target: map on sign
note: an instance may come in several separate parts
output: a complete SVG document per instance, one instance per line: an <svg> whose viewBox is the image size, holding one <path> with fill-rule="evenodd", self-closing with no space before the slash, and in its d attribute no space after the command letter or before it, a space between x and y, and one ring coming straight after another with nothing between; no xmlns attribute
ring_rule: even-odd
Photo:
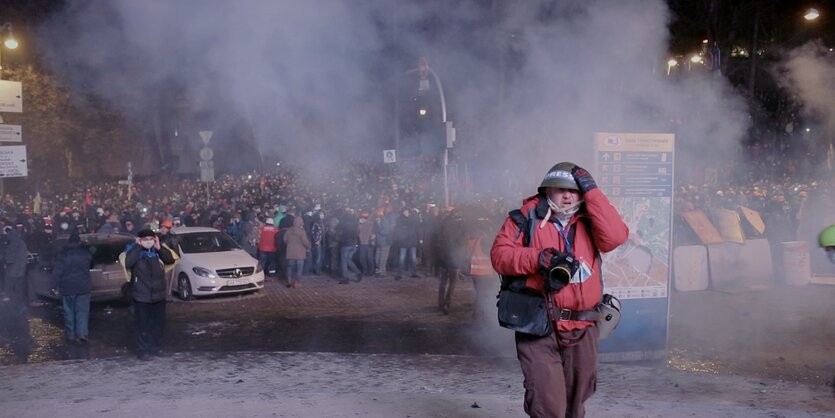
<svg viewBox="0 0 835 418"><path fill-rule="evenodd" d="M6 178L11 177L26 177L28 174L26 150L26 146L22 145L15 146L0 146L0 177Z"/></svg>
<svg viewBox="0 0 835 418"><path fill-rule="evenodd" d="M604 285L606 291L622 299L654 298L667 296L670 264L672 217L674 136L670 134L646 134L598 133L596 139L596 178L600 187L619 211L631 231L627 242L614 251L604 256Z"/></svg>

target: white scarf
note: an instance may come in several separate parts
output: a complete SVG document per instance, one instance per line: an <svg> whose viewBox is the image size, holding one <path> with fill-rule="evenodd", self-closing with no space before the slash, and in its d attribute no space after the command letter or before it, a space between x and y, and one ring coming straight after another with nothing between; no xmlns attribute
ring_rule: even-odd
<svg viewBox="0 0 835 418"><path fill-rule="evenodd" d="M543 228L550 220L552 212L562 224L566 225L573 215L575 215L579 210L584 200L579 200L570 206L564 209L546 197L549 208L546 215L540 223L539 228Z"/></svg>

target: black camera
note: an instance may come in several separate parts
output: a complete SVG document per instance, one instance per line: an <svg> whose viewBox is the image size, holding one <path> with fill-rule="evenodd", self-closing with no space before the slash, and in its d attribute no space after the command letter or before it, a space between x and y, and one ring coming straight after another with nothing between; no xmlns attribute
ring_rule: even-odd
<svg viewBox="0 0 835 418"><path fill-rule="evenodd" d="M550 267L545 272L545 290L557 291L565 287L578 269L580 265L578 260L573 255L566 253L559 253L551 258Z"/></svg>

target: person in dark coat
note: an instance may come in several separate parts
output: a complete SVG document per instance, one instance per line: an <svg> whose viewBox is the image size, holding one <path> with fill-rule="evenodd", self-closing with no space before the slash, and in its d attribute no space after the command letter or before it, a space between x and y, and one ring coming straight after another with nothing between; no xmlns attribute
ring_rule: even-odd
<svg viewBox="0 0 835 418"><path fill-rule="evenodd" d="M401 279L406 267L406 256L409 255L409 267L411 272L411 276L415 278L419 277L416 272L417 254L417 247L419 243L418 226L417 222L413 218L409 209L403 209L402 214L395 223L393 231L393 245L399 248L399 253L398 272L394 279Z"/></svg>
<svg viewBox="0 0 835 418"><path fill-rule="evenodd" d="M296 217L293 211L285 207L281 217L278 221L275 221L278 231L275 237L276 243L276 261L277 265L276 269L279 280L289 280L287 273L288 260L284 243L284 236L292 227Z"/></svg>
<svg viewBox="0 0 835 418"><path fill-rule="evenodd" d="M241 242L238 242L247 253L256 258L258 257L258 245L259 228L255 223L255 214L251 211L246 211L243 215L243 220L240 224L240 230Z"/></svg>
<svg viewBox="0 0 835 418"><path fill-rule="evenodd" d="M68 241L56 258L53 267L53 277L58 286L63 302L65 325L65 338L71 342L86 342L88 337L89 312L92 286L90 272L93 265L93 256L82 244L78 233L72 233Z"/></svg>
<svg viewBox="0 0 835 418"><path fill-rule="evenodd" d="M423 240L421 261L425 268L427 275L441 278L441 273L440 248L441 243L439 239L441 226L444 215L440 214L440 209L431 203L423 218L420 230L422 240Z"/></svg>
<svg viewBox="0 0 835 418"><path fill-rule="evenodd" d="M362 275L354 260L354 256L358 248L359 243L358 230L358 219L352 209L347 209L341 218L337 226L338 231L340 254L340 264L341 280L337 283L342 284L348 284L352 275L354 276L357 282L362 281Z"/></svg>
<svg viewBox="0 0 835 418"><path fill-rule="evenodd" d="M166 274L164 270L164 265L172 264L175 260L169 250L160 245L159 239L151 229L143 229L137 234L136 241L126 248L125 267L131 270L131 296L134 307L136 354L141 361L150 360L152 356L160 355L162 347L162 340L165 322L166 304Z"/></svg>
<svg viewBox="0 0 835 418"><path fill-rule="evenodd" d="M459 211L454 210L442 218L439 230L438 250L441 272L439 280L438 307L443 314L448 314L453 293L463 267L467 261L467 234L463 219Z"/></svg>
<svg viewBox="0 0 835 418"><path fill-rule="evenodd" d="M26 295L25 294L25 277L28 253L26 246L19 232L11 226L7 226L3 228L6 235L6 244L3 253L3 259L5 266L5 290L7 299L25 306Z"/></svg>
<svg viewBox="0 0 835 418"><path fill-rule="evenodd" d="M323 220L325 215L321 212L317 212L312 218L309 233L309 238L311 245L311 265L310 270L314 275L322 275L322 270L324 255L324 248L325 228Z"/></svg>

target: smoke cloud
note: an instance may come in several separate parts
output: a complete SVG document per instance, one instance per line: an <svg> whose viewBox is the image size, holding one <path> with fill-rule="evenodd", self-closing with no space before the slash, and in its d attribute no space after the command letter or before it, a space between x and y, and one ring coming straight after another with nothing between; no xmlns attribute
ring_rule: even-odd
<svg viewBox="0 0 835 418"><path fill-rule="evenodd" d="M201 117L194 129L215 129L215 142L237 134L228 127L246 121L260 153L289 156L308 165L330 163L348 155L381 160L382 150L393 147L395 132L394 95L399 89L402 108L416 92L417 76L403 74L416 66L418 57L425 56L445 87L448 115L458 128L458 156L465 161L476 184L505 170L532 191L548 167L563 159L589 165L594 131L671 132L678 134L679 161L687 161L686 151L698 151L700 157L732 155L749 122L744 104L731 90L724 79L704 72L675 80L666 75L669 11L663 1L524 2L525 6L463 0L449 2L365 1L264 1L183 0L178 2L117 0L112 2L73 1L41 31L49 63L78 88L105 98L128 113L140 115L167 99L150 93L168 86L184 93Z"/></svg>
<svg viewBox="0 0 835 418"><path fill-rule="evenodd" d="M819 41L814 41L792 50L787 53L785 58L777 67L778 80L781 86L796 96L803 105L802 109L805 116L812 120L820 121L828 136L835 134L835 97L830 93L835 90L835 56Z"/></svg>

